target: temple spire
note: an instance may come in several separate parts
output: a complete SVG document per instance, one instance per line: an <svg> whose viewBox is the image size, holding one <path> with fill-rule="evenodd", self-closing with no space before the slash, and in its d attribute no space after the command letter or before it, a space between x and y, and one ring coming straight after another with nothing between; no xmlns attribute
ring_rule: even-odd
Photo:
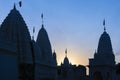
<svg viewBox="0 0 120 80"><path fill-rule="evenodd" d="M41 14L42 24L42 29L44 26L43 15L43 13Z"/></svg>
<svg viewBox="0 0 120 80"><path fill-rule="evenodd" d="M14 3L13 9L16 9L16 4Z"/></svg>
<svg viewBox="0 0 120 80"><path fill-rule="evenodd" d="M65 57L67 57L67 48L65 51Z"/></svg>
<svg viewBox="0 0 120 80"><path fill-rule="evenodd" d="M103 20L104 32L106 31L105 20L106 19Z"/></svg>
<svg viewBox="0 0 120 80"><path fill-rule="evenodd" d="M35 27L33 27L33 33L32 40L34 40L34 39Z"/></svg>

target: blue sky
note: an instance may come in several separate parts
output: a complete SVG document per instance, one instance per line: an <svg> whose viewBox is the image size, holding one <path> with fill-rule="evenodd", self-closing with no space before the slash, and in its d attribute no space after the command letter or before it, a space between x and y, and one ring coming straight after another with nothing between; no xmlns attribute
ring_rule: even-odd
<svg viewBox="0 0 120 80"><path fill-rule="evenodd" d="M31 34L32 34L32 29L34 25L36 29L35 35L35 39L36 39L38 32L41 27L41 13L45 14L44 15L44 22L45 28L47 31L51 42L52 48L52 50L56 50L58 63L59 64L63 61L65 54L64 52L67 47L68 51L68 56L72 64L80 64L87 65L88 63L88 58L92 58L94 53L97 48L100 35L103 33L103 27L102 23L104 18L105 18L107 31L109 34L111 38L114 54L115 52L116 58L116 63L120 62L120 37L120 4L119 6L120 0L22 0L23 5L22 5L21 9L17 4L17 8L20 12L22 14ZM19 2L19 0L0 0L0 25L13 7L13 4Z"/></svg>

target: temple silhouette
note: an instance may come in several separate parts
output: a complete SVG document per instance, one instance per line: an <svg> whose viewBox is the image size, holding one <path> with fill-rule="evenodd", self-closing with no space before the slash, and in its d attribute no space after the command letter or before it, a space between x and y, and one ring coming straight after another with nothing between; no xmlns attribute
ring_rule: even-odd
<svg viewBox="0 0 120 80"><path fill-rule="evenodd" d="M94 57L93 59L89 59L89 74L90 78L97 80L116 80L115 77L116 79L115 74L116 74L115 71L115 58L112 47L111 40L109 35L106 31L106 29L104 29L104 31L102 35L100 37L98 45L97 52L95 50Z"/></svg>
<svg viewBox="0 0 120 80"><path fill-rule="evenodd" d="M51 44L46 30L43 23L42 24L41 28L39 31L36 42L34 39L34 36L32 40L30 34L30 33L26 24L23 18L18 10L17 10L15 4L13 8L10 12L6 18L5 18L0 27L0 65L0 80L120 80L120 64L116 64L115 61L115 56L112 47L112 45L110 37L105 28L105 19L103 23L104 29L104 30L100 37L97 50L95 51L94 56L93 58L89 59L89 65L87 66L80 65L76 66L71 64L67 56L67 49L65 52L65 57L63 61L59 66L57 65L56 52L51 50ZM89 75L86 74L86 67L90 68L89 69ZM42 17L43 19L43 14Z"/></svg>

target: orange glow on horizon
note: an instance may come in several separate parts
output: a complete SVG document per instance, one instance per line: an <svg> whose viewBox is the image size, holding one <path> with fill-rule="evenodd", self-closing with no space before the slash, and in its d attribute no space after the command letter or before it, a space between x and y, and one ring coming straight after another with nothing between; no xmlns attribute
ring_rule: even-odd
<svg viewBox="0 0 120 80"><path fill-rule="evenodd" d="M77 51L71 51L73 50L69 51L68 50L67 56L69 60L69 62L73 65L84 65L84 66L88 65L88 55L84 55L83 52L78 53ZM58 65L60 65L62 61L63 64L63 62L65 57L65 53L62 51L64 53L60 54L57 54L57 59Z"/></svg>

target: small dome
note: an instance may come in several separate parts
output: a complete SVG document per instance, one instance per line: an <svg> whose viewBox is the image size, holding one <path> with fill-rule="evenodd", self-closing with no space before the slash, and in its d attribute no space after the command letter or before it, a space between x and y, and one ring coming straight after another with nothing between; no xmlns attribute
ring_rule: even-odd
<svg viewBox="0 0 120 80"><path fill-rule="evenodd" d="M66 56L64 59L64 63L62 64L66 65L69 65L69 60Z"/></svg>

